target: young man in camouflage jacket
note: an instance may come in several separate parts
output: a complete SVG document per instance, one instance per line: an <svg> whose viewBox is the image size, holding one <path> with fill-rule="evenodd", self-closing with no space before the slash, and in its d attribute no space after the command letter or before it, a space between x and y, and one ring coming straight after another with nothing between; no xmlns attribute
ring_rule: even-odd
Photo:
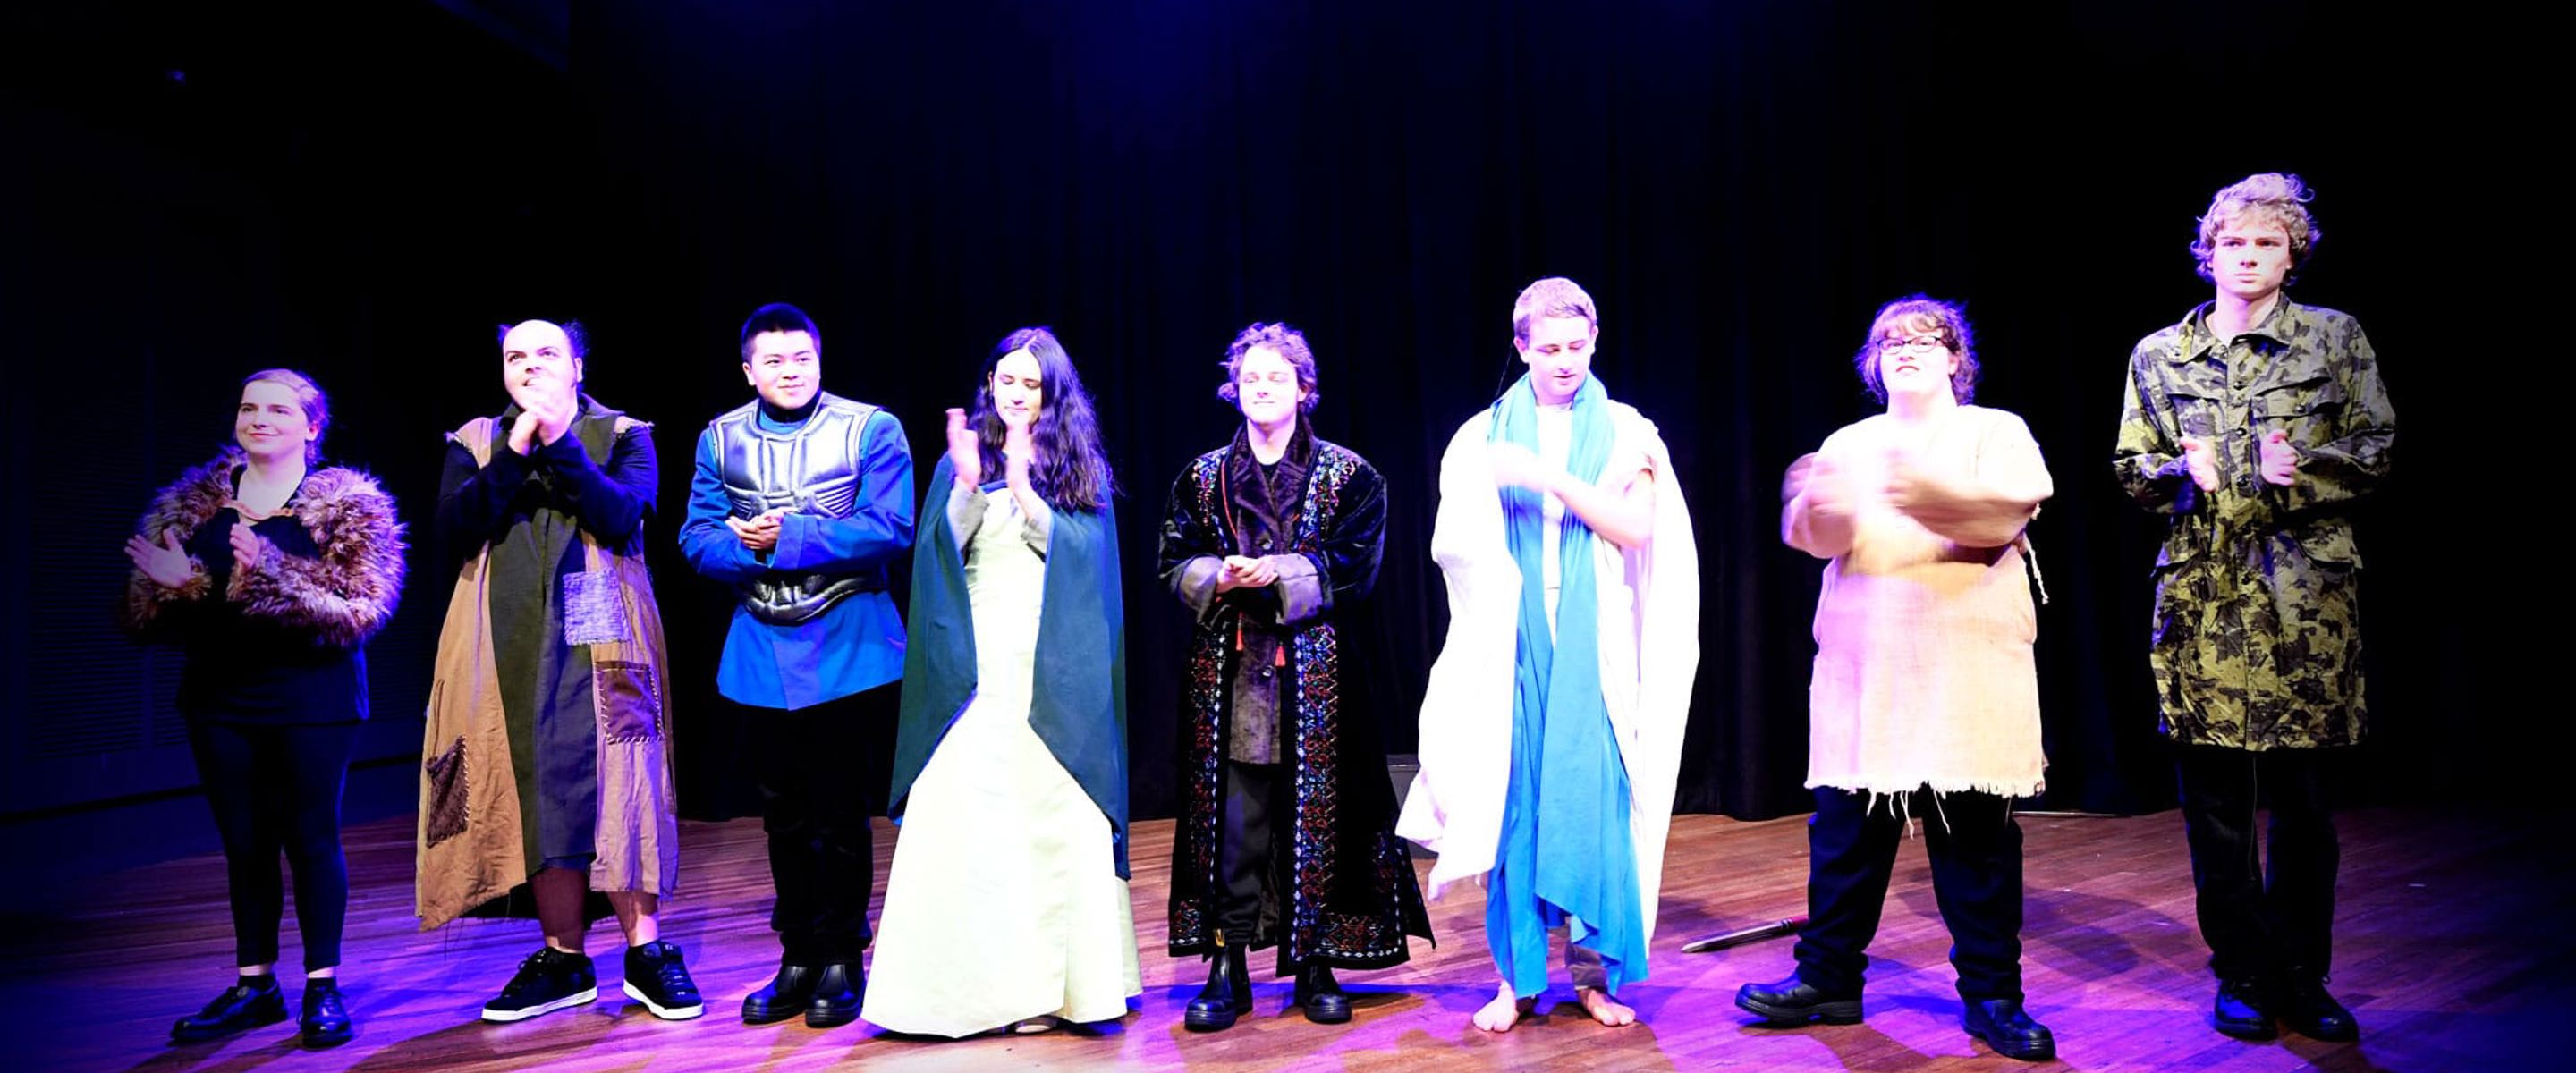
<svg viewBox="0 0 2576 1073"><path fill-rule="evenodd" d="M2358 743L2366 725L2356 594L2360 563L2346 509L2387 477L2395 420L2369 342L2348 314L2292 303L2281 290L2310 255L2319 236L2297 176L2260 173L2217 193L2192 248L2216 298L2138 343L2132 352L2114 468L2133 498L2170 523L2154 572L2158 583L2151 654L2164 734L2175 743L2200 924L2220 986L2214 1004L2214 1027L2236 1038L2271 1039L2275 1017L2311 1039L2351 1040L2359 1034L2355 1018L2326 992L2338 846L2328 805L2324 765L2335 749ZM2258 871L2254 826L2258 785L2271 797L2270 873Z"/></svg>

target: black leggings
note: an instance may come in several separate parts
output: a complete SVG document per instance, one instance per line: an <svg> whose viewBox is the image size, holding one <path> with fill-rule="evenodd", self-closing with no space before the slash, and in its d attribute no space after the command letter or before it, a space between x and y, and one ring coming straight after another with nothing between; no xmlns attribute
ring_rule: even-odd
<svg viewBox="0 0 2576 1073"><path fill-rule="evenodd" d="M278 863L281 850L291 866L306 971L337 966L350 885L340 834L342 791L361 723L251 726L190 719L189 740L226 856L238 966L266 965L278 961L283 899Z"/></svg>

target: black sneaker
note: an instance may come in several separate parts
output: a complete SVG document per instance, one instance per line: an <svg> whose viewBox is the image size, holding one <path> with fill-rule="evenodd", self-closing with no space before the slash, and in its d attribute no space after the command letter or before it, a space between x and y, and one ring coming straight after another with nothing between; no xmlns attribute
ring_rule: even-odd
<svg viewBox="0 0 2576 1073"><path fill-rule="evenodd" d="M180 1019L174 1024L171 1034L172 1042L189 1043L213 1040L251 1028L282 1022L287 1016L282 993L273 976L239 976L235 985L218 995L197 1013Z"/></svg>
<svg viewBox="0 0 2576 1073"><path fill-rule="evenodd" d="M527 957L499 996L485 1004L481 1016L484 1021L501 1023L516 1022L557 1010L595 1001L598 994L593 961L586 955L560 951L548 946Z"/></svg>
<svg viewBox="0 0 2576 1073"><path fill-rule="evenodd" d="M681 950L672 943L658 941L629 948L625 954L623 992L639 1002L657 1017L668 1020L682 1020L700 1017L704 1012L702 998L684 964Z"/></svg>
<svg viewBox="0 0 2576 1073"><path fill-rule="evenodd" d="M328 1047L345 1043L354 1036L354 1023L345 1008L343 997L333 977L308 977L301 1001L301 1014L298 1023L302 1041L307 1047Z"/></svg>

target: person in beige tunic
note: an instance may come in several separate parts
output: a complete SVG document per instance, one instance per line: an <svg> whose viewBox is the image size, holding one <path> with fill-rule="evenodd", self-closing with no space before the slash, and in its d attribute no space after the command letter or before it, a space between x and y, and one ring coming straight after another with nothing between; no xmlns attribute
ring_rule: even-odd
<svg viewBox="0 0 2576 1073"><path fill-rule="evenodd" d="M1810 830L1809 919L1796 946L1797 974L1777 983L1744 985L1736 1004L1775 1023L1860 1021L1863 972L1909 812L1921 818L1941 913L1952 934L1966 1029L2008 1057L2040 1061L2054 1056L2053 1035L2024 1011L2020 972L2021 840L2010 802L2040 792L2044 762L2033 655L2036 622L2024 528L2053 489L2040 452L2021 418L1971 404L1977 369L1972 330L1958 305L1915 295L1882 308L1856 361L1863 380L1887 411L1839 430L1788 471L1782 526L1785 543L1827 561L1814 626L1809 785L1818 799Z"/></svg>

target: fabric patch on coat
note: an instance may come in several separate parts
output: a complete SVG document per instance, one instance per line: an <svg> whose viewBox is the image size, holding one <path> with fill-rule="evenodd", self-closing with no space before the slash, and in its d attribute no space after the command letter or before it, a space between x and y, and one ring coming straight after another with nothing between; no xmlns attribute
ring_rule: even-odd
<svg viewBox="0 0 2576 1073"><path fill-rule="evenodd" d="M601 738L606 742L653 741L660 737L659 719L662 711L662 700L652 666L643 662L599 661L593 665L595 700Z"/></svg>
<svg viewBox="0 0 2576 1073"><path fill-rule="evenodd" d="M626 612L624 596L615 576L608 571L587 571L563 576L562 600L565 644L584 645L632 641L632 631Z"/></svg>
<svg viewBox="0 0 2576 1073"><path fill-rule="evenodd" d="M468 785L464 738L460 735L451 746L426 759L424 764L429 790L429 804L424 825L424 836L428 845L433 846L465 832L468 821Z"/></svg>

